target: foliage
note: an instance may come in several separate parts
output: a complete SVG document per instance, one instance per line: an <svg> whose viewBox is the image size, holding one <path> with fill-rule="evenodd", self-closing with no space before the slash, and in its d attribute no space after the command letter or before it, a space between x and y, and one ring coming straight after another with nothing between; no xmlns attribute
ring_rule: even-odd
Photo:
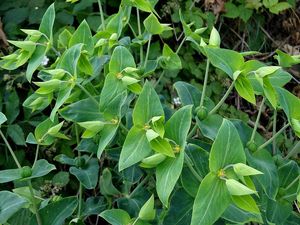
<svg viewBox="0 0 300 225"><path fill-rule="evenodd" d="M271 65L245 57L256 52L240 52L223 48L220 34L215 27L195 27L184 19L184 13L179 13L182 37L175 50L171 37L178 33L170 24L162 23L156 8L158 1L137 0L131 1L123 0L115 14L104 16L102 2L98 1L100 14L97 18L100 25L93 29L89 19L80 21L76 29L55 29L61 8L59 2L51 4L43 16L38 29L22 29L27 38L21 41L8 41L15 46L15 51L2 57L0 65L6 72L26 69L15 79L27 80L33 88L26 96L19 96L17 91L13 90L2 100L0 115L1 154L5 155L5 160L0 161L0 188L0 223L8 225L20 224L19 219L28 224L46 225L100 223L105 221L113 225L182 224L243 224L251 222L262 224L299 224L299 214L293 210L294 204L299 204L299 165L293 158L298 152L300 132L300 99L284 87L293 77L284 69L300 62L298 57L277 51L278 65ZM225 102L233 91L251 106L260 105L253 129L235 115L235 109L229 109L230 117L226 116ZM194 61L206 62L201 91L198 86L179 80L184 76L179 72L186 68L187 59L181 53L184 46L199 55ZM286 117L285 123L279 122L274 115L272 122L274 127L272 137L266 139L257 132L264 106L275 115L281 114ZM208 80L218 76L212 68L230 83L217 100L208 97ZM275 140L288 129L292 135L295 146L287 152L281 151ZM96 1L71 1L74 10ZM264 6L270 9L278 2L263 1ZM176 93L176 97L171 104L170 92ZM20 151L24 146L31 151Z"/></svg>

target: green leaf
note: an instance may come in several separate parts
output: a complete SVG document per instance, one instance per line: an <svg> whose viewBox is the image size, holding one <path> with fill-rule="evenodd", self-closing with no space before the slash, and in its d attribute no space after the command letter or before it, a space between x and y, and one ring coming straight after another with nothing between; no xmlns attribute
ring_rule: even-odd
<svg viewBox="0 0 300 225"><path fill-rule="evenodd" d="M277 55L273 57L278 61L278 64L282 67L290 67L292 66L300 63L300 59L299 55L293 56L290 55L286 53L281 51L282 50L277 49L276 51Z"/></svg>
<svg viewBox="0 0 300 225"><path fill-rule="evenodd" d="M54 3L53 2L48 8L43 17L39 27L39 31L46 35L52 43L53 35L53 26L55 18L55 10Z"/></svg>
<svg viewBox="0 0 300 225"><path fill-rule="evenodd" d="M86 164L81 168L74 167L70 167L70 173L74 175L82 184L86 189L92 189L96 187L98 180L99 167L98 160L94 158L88 160L88 156L82 156L85 160Z"/></svg>
<svg viewBox="0 0 300 225"><path fill-rule="evenodd" d="M171 145L167 140L160 137L157 137L150 141L150 145L152 149L156 152L161 153L167 156L171 157L175 157L172 146Z"/></svg>
<svg viewBox="0 0 300 225"><path fill-rule="evenodd" d="M263 77L268 76L274 73L279 69L282 67L279 66L264 66L259 68L255 71L254 71L256 75L262 78Z"/></svg>
<svg viewBox="0 0 300 225"><path fill-rule="evenodd" d="M43 43L40 44L42 45L37 45L37 46L34 52L31 56L28 62L28 64L26 72L26 77L29 82L31 82L32 76L34 72L41 64L44 59L45 55L46 57L47 47L43 45L45 44ZM46 39L42 37L41 39L44 40Z"/></svg>
<svg viewBox="0 0 300 225"><path fill-rule="evenodd" d="M170 195L174 188L176 183L180 176L182 170L184 159L184 149L182 149L180 153L175 157L177 158L168 158L156 167L156 190L159 197L159 198L166 208L167 206L168 208L168 200Z"/></svg>
<svg viewBox="0 0 300 225"><path fill-rule="evenodd" d="M234 195L236 196L231 196L232 199L235 205L244 210L248 212L259 214L260 212L258 207L254 199L249 195L244 195L240 196Z"/></svg>
<svg viewBox="0 0 300 225"><path fill-rule="evenodd" d="M37 142L42 145L51 145L53 143L54 139L52 136L48 135L47 135L50 128L56 125L54 124L56 123L52 122L49 118L45 120L38 125L35 130L34 135Z"/></svg>
<svg viewBox="0 0 300 225"><path fill-rule="evenodd" d="M241 176L247 176L263 174L263 173L251 167L246 165L246 164L241 163L237 163L233 165L234 172L238 175Z"/></svg>
<svg viewBox="0 0 300 225"><path fill-rule="evenodd" d="M100 111L103 113L107 120L116 119L120 120L121 114L121 108L125 102L127 95L126 87L123 85L122 81L116 78L116 74L112 73L108 73L110 74L107 74L103 88L101 92L100 99Z"/></svg>
<svg viewBox="0 0 300 225"><path fill-rule="evenodd" d="M50 173L51 171L56 169L56 167L52 164L48 163L48 161L44 159L40 159L39 161L38 159L32 169L32 175L30 177L26 177L26 178L22 180L29 180L35 178L41 177L46 175Z"/></svg>
<svg viewBox="0 0 300 225"><path fill-rule="evenodd" d="M192 105L188 105L181 108L173 114L171 118L166 122L165 127L165 137L174 141L181 149L182 150L184 150L188 133L191 125L192 115Z"/></svg>
<svg viewBox="0 0 300 225"><path fill-rule="evenodd" d="M276 109L278 100L277 101L277 96L274 88L270 82L268 77L264 77L266 78L263 78L263 90L264 94L273 107L275 109Z"/></svg>
<svg viewBox="0 0 300 225"><path fill-rule="evenodd" d="M65 102L70 96L72 90L74 86L74 84L70 84L69 86L62 86L58 93L57 99L56 100L55 105L51 112L50 117L50 118L53 122L55 118L59 109Z"/></svg>
<svg viewBox="0 0 300 225"><path fill-rule="evenodd" d="M8 42L14 45L19 48L20 48L29 52L33 52L35 50L36 44L35 42L31 41L14 41L8 40Z"/></svg>
<svg viewBox="0 0 300 225"><path fill-rule="evenodd" d="M0 113L0 127L5 121L6 123L7 119L5 115L1 112Z"/></svg>
<svg viewBox="0 0 300 225"><path fill-rule="evenodd" d="M149 0L124 0L123 2L127 5L134 6L143 11L148 12L153 12L154 9L152 5Z"/></svg>
<svg viewBox="0 0 300 225"><path fill-rule="evenodd" d="M157 18L152 12L144 21L143 23L145 27L145 28L150 34L155 35L157 34L158 35L162 34L165 30L171 30L171 28L169 28L167 24L161 24Z"/></svg>
<svg viewBox="0 0 300 225"><path fill-rule="evenodd" d="M135 105L133 112L133 123L136 127L138 125L144 127L144 125L149 123L152 118L156 116L163 116L164 114L163 107L162 109L161 103L157 94L150 82L147 81L144 86L142 91Z"/></svg>
<svg viewBox="0 0 300 225"><path fill-rule="evenodd" d="M147 139L145 130L142 129L135 126L131 128L126 137L123 147L121 151L119 162L119 171L120 171L129 167L140 161L146 157L151 154L151 148L149 143Z"/></svg>
<svg viewBox="0 0 300 225"><path fill-rule="evenodd" d="M0 173L0 183L4 183L20 179L21 177L21 173L20 169L8 169L6 170L1 170Z"/></svg>
<svg viewBox="0 0 300 225"><path fill-rule="evenodd" d="M206 225L210 225L214 224L217 220L223 213L229 205L231 201L229 193L227 189L224 181L220 179L213 173L209 173L203 180L200 185L197 195L195 199L193 207L192 220L191 225L199 225L197 224Z"/></svg>
<svg viewBox="0 0 300 225"><path fill-rule="evenodd" d="M69 105L59 110L59 112L62 117L68 121L77 122L92 121L96 121L98 120L103 121L104 119L103 114L99 112L101 111L99 109L99 105L94 102L91 98L87 98L76 102Z"/></svg>
<svg viewBox="0 0 300 225"><path fill-rule="evenodd" d="M222 216L225 219L235 224L245 224L251 222L256 222L264 224L261 217L260 214L255 213L251 213L243 210L232 204L231 203ZM233 196L236 197L245 197L243 196Z"/></svg>
<svg viewBox="0 0 300 225"><path fill-rule="evenodd" d="M254 179L258 181L258 182L261 186L263 190L270 199L274 199L277 194L279 186L279 181L277 169L272 157L269 152L265 150L261 150L256 152L252 155L247 151L247 161L250 166L255 168L263 173L265 175L259 176L255 176Z"/></svg>
<svg viewBox="0 0 300 225"><path fill-rule="evenodd" d="M12 193L8 191L1 191L0 194L0 223L3 224L19 210L27 204L27 201L23 198L16 194Z"/></svg>
<svg viewBox="0 0 300 225"><path fill-rule="evenodd" d="M201 93L199 89L192 85L181 81L179 81L174 84L174 88L175 88L177 92L182 104L185 105L194 105L195 107L199 105L201 97ZM205 97L204 102L204 106L206 106L208 110L211 110L214 106L214 104L209 98Z"/></svg>
<svg viewBox="0 0 300 225"><path fill-rule="evenodd" d="M233 18L233 19L238 17L240 16L240 12L237 6L234 4L230 2L226 2L225 4L226 14L225 12L224 16L229 18Z"/></svg>
<svg viewBox="0 0 300 225"><path fill-rule="evenodd" d="M128 67L132 67L135 68L136 66L134 59L132 55L128 49L122 46L117 46L114 50L111 57L109 64L109 72L112 73L116 74L119 73Z"/></svg>
<svg viewBox="0 0 300 225"><path fill-rule="evenodd" d="M285 113L288 118L293 118L299 120L300 120L300 110L298 109L300 104L300 99L298 98L288 91L282 88L278 87L275 87L276 91L278 94L280 106L282 107Z"/></svg>
<svg viewBox="0 0 300 225"><path fill-rule="evenodd" d="M237 195L237 196L253 194L257 192L255 191L254 191L246 186L242 184L234 179L226 179L226 185L228 190L231 195Z"/></svg>
<svg viewBox="0 0 300 225"><path fill-rule="evenodd" d="M256 102L255 93L254 95L254 90L250 82L245 76L241 75L237 77L237 79L234 85L235 85L235 88L240 96L248 101L253 104L257 103Z"/></svg>
<svg viewBox="0 0 300 225"><path fill-rule="evenodd" d="M157 166L156 173L156 187L158 195L160 199L165 206L168 206L168 200L171 193L174 188L176 183L180 176L183 167L184 157L184 150L185 148L187 135L190 128L192 115L192 106L188 105L183 107L173 114L171 118L169 119L165 125L165 137L170 139L174 141L178 146L176 146L180 152L174 159L170 158L167 159L162 163ZM185 118L184 120L181 118Z"/></svg>
<svg viewBox="0 0 300 225"><path fill-rule="evenodd" d="M15 124L11 125L9 125L7 131L8 135L11 137L15 144L20 145L26 145L24 133L22 129L19 125Z"/></svg>
<svg viewBox="0 0 300 225"><path fill-rule="evenodd" d="M41 219L42 224L53 225L60 225L64 224L66 219L71 216L77 207L78 201L77 202L77 197L68 197L52 203L39 210L39 214ZM33 216L31 220L30 225L38 225L37 221L35 216Z"/></svg>
<svg viewBox="0 0 300 225"><path fill-rule="evenodd" d="M244 151L243 145L241 141L238 133L235 127L229 120L223 119L223 121L216 138L212 146L209 159L209 165L210 171L216 172L230 164L241 163L246 163L246 157Z"/></svg>
<svg viewBox="0 0 300 225"><path fill-rule="evenodd" d="M109 209L111 210L106 210L101 213L100 216L104 219L109 223L115 225L126 225L130 224L130 221L131 219L127 212L123 210L119 209Z"/></svg>
<svg viewBox="0 0 300 225"><path fill-rule="evenodd" d="M113 186L112 179L112 175L108 167L103 170L102 176L101 174L99 183L100 187L100 191L102 195L107 196L105 195L110 195L112 196L120 194L120 193L114 185Z"/></svg>
<svg viewBox="0 0 300 225"><path fill-rule="evenodd" d="M118 127L118 125L113 125L107 124L107 126L106 124L101 132L101 136L99 142L97 153L97 156L99 160L102 154L102 153L106 147L113 139L117 131Z"/></svg>
<svg viewBox="0 0 300 225"><path fill-rule="evenodd" d="M162 57L160 60L161 67L164 69L171 70L180 70L182 67L181 60L179 56L166 44L164 44L163 50Z"/></svg>
<svg viewBox="0 0 300 225"><path fill-rule="evenodd" d="M221 39L219 33L215 27L213 27L211 31L209 41L209 45L219 47L221 43Z"/></svg>
<svg viewBox="0 0 300 225"><path fill-rule="evenodd" d="M164 219L163 224L164 225L177 225L190 224L192 212L193 200L195 200L191 197L181 188L176 191L172 196L170 206L168 213Z"/></svg>
<svg viewBox="0 0 300 225"><path fill-rule="evenodd" d="M89 26L85 19L84 19L73 34L69 42L69 47L71 47L77 44L83 44L83 45L82 49L87 51L87 54L93 54L94 48L93 40L92 38L92 34Z"/></svg>
<svg viewBox="0 0 300 225"><path fill-rule="evenodd" d="M269 10L271 13L278 14L283 11L287 9L292 8L292 6L287 2L280 2L270 7Z"/></svg>
<svg viewBox="0 0 300 225"><path fill-rule="evenodd" d="M9 95L7 100L5 110L5 114L7 118L7 122L8 124L12 124L16 119L18 116L20 112L20 108L19 106L20 102L19 97L16 91L17 90L13 90Z"/></svg>
<svg viewBox="0 0 300 225"><path fill-rule="evenodd" d="M83 44L80 43L73 46L66 50L61 57L58 62L56 69L62 69L68 72L72 76L77 76L77 71L78 59L79 61L81 51L83 47Z"/></svg>
<svg viewBox="0 0 300 225"><path fill-rule="evenodd" d="M139 212L139 213L138 217L143 220L153 220L155 217L156 212L154 206L154 196L152 195L148 201L144 204Z"/></svg>
<svg viewBox="0 0 300 225"><path fill-rule="evenodd" d="M144 158L139 166L143 167L144 168L153 168L160 164L161 163L167 158L166 155L160 153L156 153L156 154L150 156L146 158Z"/></svg>
<svg viewBox="0 0 300 225"><path fill-rule="evenodd" d="M220 69L226 73L230 78L234 79L233 75L235 71L241 70L244 64L244 60L243 56L239 53L231 50L219 48L211 47L205 47L205 50L206 54L212 65Z"/></svg>

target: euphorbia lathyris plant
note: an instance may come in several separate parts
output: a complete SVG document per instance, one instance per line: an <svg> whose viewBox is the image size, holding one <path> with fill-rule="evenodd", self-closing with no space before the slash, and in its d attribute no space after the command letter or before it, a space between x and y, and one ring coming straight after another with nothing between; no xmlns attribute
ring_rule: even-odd
<svg viewBox="0 0 300 225"><path fill-rule="evenodd" d="M0 63L2 69L13 70L27 63L26 78L36 86L35 90L22 104L37 114L44 114L47 118L42 121L28 134L27 143L36 146L35 159L27 166L22 166L3 132L0 133L18 168L0 171L0 184L14 181L15 189L0 192L0 223L13 224L11 217L21 209L30 217L29 224L58 225L68 221L73 224L82 224L95 218L99 223L100 218L113 225L182 224L203 225L253 222L263 224L295 224L300 218L293 210L299 190L299 165L288 158L297 153L297 147L286 155L278 149L274 140L290 126L299 138L300 128L300 99L282 87L291 80L291 75L281 68L297 63L296 59L279 51L277 58L280 66L268 66L256 60L245 60L244 56L254 54L250 52L240 53L220 47L221 42L219 32L214 28L204 28L193 30L192 24L187 24L182 17L183 39L175 51L165 42L159 56L151 56L152 43L166 32L172 30L169 25L160 23L155 7L157 1L124 1L120 5L119 12L105 19L100 1L98 0L102 21L97 33L93 35L85 19L72 34L67 28L58 34L58 39L54 40L52 32L55 16L55 7L51 5L43 17L39 30L22 30L28 35L25 41L11 41L18 49L13 53L4 57ZM207 60L202 92L190 84L180 81L173 85L179 97L181 108L175 108L156 92L156 88L167 72L181 70L183 62L179 55L181 47L185 44L190 44ZM238 120L224 118L217 113L234 88L240 96L253 105L259 99L260 105L254 129ZM287 118L287 123L277 131L275 116L273 136L267 141L256 132L265 102L275 114L282 108ZM216 104L205 95L211 65L226 73L231 82L226 92ZM44 197L38 189L37 177L41 180L46 176L54 181L59 179L61 187L78 187L77 194L67 191L60 195L54 192ZM45 159L40 159L40 151L56 146L58 153L51 164ZM46 55L51 58L53 63L47 67L41 64ZM1 126L7 121L2 112L0 118ZM136 28L132 23L136 12ZM141 16L145 16L145 20L141 23ZM61 146L69 146L67 150ZM69 175L72 179L69 185Z"/></svg>

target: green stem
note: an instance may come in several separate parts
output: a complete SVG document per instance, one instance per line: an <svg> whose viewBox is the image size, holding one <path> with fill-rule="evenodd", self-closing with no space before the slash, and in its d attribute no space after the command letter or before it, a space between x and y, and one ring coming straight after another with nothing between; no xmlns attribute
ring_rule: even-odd
<svg viewBox="0 0 300 225"><path fill-rule="evenodd" d="M155 84L154 83L154 88L159 84L164 75L165 71L162 71L162 72L159 77Z"/></svg>
<svg viewBox="0 0 300 225"><path fill-rule="evenodd" d="M219 102L209 113L209 115L213 114L220 108L227 98L232 90L234 86L235 82L236 81L233 81L228 89L222 98Z"/></svg>
<svg viewBox="0 0 300 225"><path fill-rule="evenodd" d="M185 154L185 159L186 159L185 161L189 169L196 179L200 182L204 179L197 173L197 171L193 168L193 164L192 161L188 155L187 154L186 152Z"/></svg>
<svg viewBox="0 0 300 225"><path fill-rule="evenodd" d="M107 29L105 27L105 23L103 11L101 2L102 1L98 0L99 11L100 11L101 23L103 30Z"/></svg>
<svg viewBox="0 0 300 225"><path fill-rule="evenodd" d="M178 54L183 45L186 40L186 37L184 37L176 51L176 54Z"/></svg>
<svg viewBox="0 0 300 225"><path fill-rule="evenodd" d="M266 142L257 148L257 151L262 149L266 147L268 145L273 142L273 140L279 136L285 129L289 127L290 124L289 123L287 124L283 127L275 134Z"/></svg>
<svg viewBox="0 0 300 225"><path fill-rule="evenodd" d="M256 130L257 132L257 127L258 127L261 115L265 100L265 97L263 97L258 113L254 127L251 135L250 142L254 141Z"/></svg>
<svg viewBox="0 0 300 225"><path fill-rule="evenodd" d="M209 66L210 64L209 59L207 59L206 68L204 80L203 88L200 101L200 107L202 107L204 102L206 90L208 78Z"/></svg>
<svg viewBox="0 0 300 225"><path fill-rule="evenodd" d="M79 197L78 202L79 200L78 207L78 211L77 215L79 219L81 215L82 201L82 184L79 180ZM78 147L80 141L79 139L79 136L78 127L76 123L75 122L75 126L76 142ZM79 150L78 152L78 156L80 159L81 155L81 153Z"/></svg>
<svg viewBox="0 0 300 225"><path fill-rule="evenodd" d="M38 143L37 145L35 155L34 162L32 167L34 167L36 162L38 159L39 149L40 145Z"/></svg>
<svg viewBox="0 0 300 225"><path fill-rule="evenodd" d="M272 133L273 131L272 135L274 136L276 133L277 117L277 111L275 108L274 112L273 123ZM276 153L276 138L274 139L272 145L273 143L272 150L274 156Z"/></svg>
<svg viewBox="0 0 300 225"><path fill-rule="evenodd" d="M38 225L42 225L41 217L40 216L38 211L38 207L36 201L36 200L33 189L31 182L31 180L29 180L28 183L29 188L32 199L33 207L36 213L36 217Z"/></svg>
<svg viewBox="0 0 300 225"><path fill-rule="evenodd" d="M137 18L138 31L138 35L140 36L142 35L141 28L140 15L139 10L140 9L136 8ZM141 43L140 48L140 62L142 65L143 59L143 47Z"/></svg>
<svg viewBox="0 0 300 225"><path fill-rule="evenodd" d="M149 55L150 50L151 42L152 35L150 35L148 42L146 56L145 57L144 68L146 68L147 63Z"/></svg>
<svg viewBox="0 0 300 225"><path fill-rule="evenodd" d="M144 184L148 181L149 177L149 175L147 175L137 186L130 194L129 197L130 199L143 185L144 187Z"/></svg>
<svg viewBox="0 0 300 225"><path fill-rule="evenodd" d="M98 101L83 87L85 86L80 85L82 84L77 83L76 84L82 91L86 93L86 96L87 94L89 98L90 97L93 101L95 103L98 105Z"/></svg>
<svg viewBox="0 0 300 225"><path fill-rule="evenodd" d="M79 198L78 202L79 200L78 207L77 217L80 218L81 216L82 201L82 191L83 193L82 189L82 185L80 181L79 188Z"/></svg>
<svg viewBox="0 0 300 225"><path fill-rule="evenodd" d="M188 139L192 138L195 133L197 129L197 124L196 122L192 129L189 133L187 137L187 139Z"/></svg>
<svg viewBox="0 0 300 225"><path fill-rule="evenodd" d="M296 144L289 152L284 158L285 159L289 159L290 157L295 155L299 153L300 151L300 142L299 140Z"/></svg>
<svg viewBox="0 0 300 225"><path fill-rule="evenodd" d="M139 218L138 216L132 224L133 225L137 224L136 223L139 219Z"/></svg>
<svg viewBox="0 0 300 225"><path fill-rule="evenodd" d="M0 135L4 141L6 145L10 152L10 153L12 156L18 168L21 168L21 166L18 160L11 147L6 138L0 129Z"/></svg>
<svg viewBox="0 0 300 225"><path fill-rule="evenodd" d="M127 132L129 132L128 128L126 127L125 126L121 121L119 124L119 125L121 128Z"/></svg>
<svg viewBox="0 0 300 225"><path fill-rule="evenodd" d="M299 174L288 186L284 189L286 191L290 188L299 180L300 176Z"/></svg>

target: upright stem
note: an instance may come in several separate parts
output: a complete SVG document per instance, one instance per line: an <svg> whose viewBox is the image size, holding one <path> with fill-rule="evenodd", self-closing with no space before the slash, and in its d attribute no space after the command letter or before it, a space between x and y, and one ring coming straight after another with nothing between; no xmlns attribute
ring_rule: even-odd
<svg viewBox="0 0 300 225"><path fill-rule="evenodd" d="M38 225L42 225L41 217L40 216L38 211L38 207L36 203L36 200L33 189L31 182L31 180L29 180L28 183L29 188L31 196L33 200L33 207L36 213L36 217Z"/></svg>
<svg viewBox="0 0 300 225"><path fill-rule="evenodd" d="M83 87L85 86L80 85L82 84L76 83L77 86L84 92L85 92L86 96L87 94L89 98L90 97L93 102L97 104L98 104L98 101Z"/></svg>
<svg viewBox="0 0 300 225"><path fill-rule="evenodd" d="M209 67L210 63L208 58L207 60L206 67L205 75L204 79L203 88L200 101L200 107L204 106L203 105L206 91L206 90L208 78Z"/></svg>
<svg viewBox="0 0 300 225"><path fill-rule="evenodd" d="M137 17L138 33L138 34L140 37L142 33L141 32L141 28L140 15L138 7L137 9L136 7ZM143 46L141 43L140 48L140 62L142 65L143 59Z"/></svg>
<svg viewBox="0 0 300 225"><path fill-rule="evenodd" d="M273 131L272 135L274 136L276 133L277 117L277 111L275 108L274 112L273 123L273 129L272 133ZM273 142L272 151L274 156L276 153L276 138L274 138Z"/></svg>
<svg viewBox="0 0 300 225"><path fill-rule="evenodd" d="M176 51L176 54L178 54L183 45L186 40L186 37L184 37Z"/></svg>
<svg viewBox="0 0 300 225"><path fill-rule="evenodd" d="M34 162L32 167L34 167L37 160L38 160L39 150L40 145L38 144L37 144L35 156Z"/></svg>
<svg viewBox="0 0 300 225"><path fill-rule="evenodd" d="M98 0L99 11L100 11L101 23L103 30L107 29L105 27L105 23L103 11L101 1L102 0Z"/></svg>
<svg viewBox="0 0 300 225"><path fill-rule="evenodd" d="M192 161L187 154L188 153L185 153L185 157L186 161L185 161L189 169L196 179L200 182L201 182L203 178L199 175L195 169L193 168Z"/></svg>
<svg viewBox="0 0 300 225"><path fill-rule="evenodd" d="M289 152L284 158L284 159L288 159L292 156L298 154L300 151L300 142L299 140L296 144Z"/></svg>
<svg viewBox="0 0 300 225"><path fill-rule="evenodd" d="M191 131L189 133L187 137L187 139L188 139L192 138L195 133L197 129L197 122L196 122L193 127Z"/></svg>
<svg viewBox="0 0 300 225"><path fill-rule="evenodd" d="M143 185L148 181L149 175L145 177L137 186L134 190L130 193L129 198L131 198Z"/></svg>
<svg viewBox="0 0 300 225"><path fill-rule="evenodd" d="M0 129L0 135L4 141L6 145L10 152L10 153L12 156L18 168L21 168L21 166L18 160L11 147L6 138Z"/></svg>
<svg viewBox="0 0 300 225"><path fill-rule="evenodd" d="M159 84L164 75L165 71L166 70L163 70L160 75L158 79L154 85L154 88Z"/></svg>
<svg viewBox="0 0 300 225"><path fill-rule="evenodd" d="M232 90L234 86L235 82L236 81L232 81L231 85L230 86L222 98L219 102L209 113L209 115L213 114L220 108L227 98Z"/></svg>
<svg viewBox="0 0 300 225"><path fill-rule="evenodd" d="M79 219L81 215L82 201L82 185L80 181L79 188L79 198L78 211L77 216Z"/></svg>
<svg viewBox="0 0 300 225"><path fill-rule="evenodd" d="M263 97L258 113L254 127L252 133L250 140L250 142L254 141L255 134L260 120L261 115L265 100L265 97Z"/></svg>
<svg viewBox="0 0 300 225"><path fill-rule="evenodd" d="M152 35L150 35L148 43L147 48L146 56L145 57L144 68L146 68L147 63L149 55L150 50L151 42Z"/></svg>
<svg viewBox="0 0 300 225"><path fill-rule="evenodd" d="M268 145L273 142L273 140L277 138L285 129L289 127L290 124L289 123L287 124L283 127L275 134L266 142L257 148L257 151L262 149L266 147Z"/></svg>
<svg viewBox="0 0 300 225"><path fill-rule="evenodd" d="M77 216L79 219L81 215L82 201L82 184L79 180L79 199ZM79 144L79 136L78 127L76 123L75 125L75 131L76 137L77 147ZM81 153L79 150L78 152L78 156L80 159L81 155Z"/></svg>

